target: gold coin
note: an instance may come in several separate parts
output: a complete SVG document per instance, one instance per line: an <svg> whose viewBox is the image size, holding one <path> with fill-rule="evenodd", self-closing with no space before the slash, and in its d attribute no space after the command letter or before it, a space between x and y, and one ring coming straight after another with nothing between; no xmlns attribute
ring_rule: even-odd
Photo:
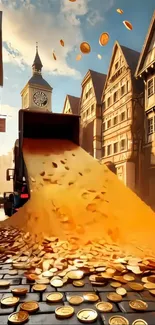
<svg viewBox="0 0 155 325"><path fill-rule="evenodd" d="M79 61L82 59L82 55L80 54L79 53L76 57L76 60Z"/></svg>
<svg viewBox="0 0 155 325"><path fill-rule="evenodd" d="M102 46L104 46L108 44L109 40L109 34L105 32L101 34L99 40L99 44Z"/></svg>
<svg viewBox="0 0 155 325"><path fill-rule="evenodd" d="M148 325L148 323L144 320L142 319L138 319L136 320L131 324L134 325Z"/></svg>
<svg viewBox="0 0 155 325"><path fill-rule="evenodd" d="M98 303L94 306L96 307L98 311L103 312L108 312L112 311L113 307L113 305L111 303L107 302L102 302L102 301Z"/></svg>
<svg viewBox="0 0 155 325"><path fill-rule="evenodd" d="M54 60L57 60L57 58L54 52L53 51L53 56Z"/></svg>
<svg viewBox="0 0 155 325"><path fill-rule="evenodd" d="M60 43L64 48L64 42L61 38Z"/></svg>
<svg viewBox="0 0 155 325"><path fill-rule="evenodd" d="M42 284L36 284L31 288L35 291L38 292L42 292L46 290L47 286Z"/></svg>
<svg viewBox="0 0 155 325"><path fill-rule="evenodd" d="M129 325L129 322L127 318L126 320L126 318L122 316L119 316L115 315L117 316L112 316L109 320L109 325Z"/></svg>
<svg viewBox="0 0 155 325"><path fill-rule="evenodd" d="M111 281L110 286L114 288L118 288L121 287L121 283L117 282L112 282Z"/></svg>
<svg viewBox="0 0 155 325"><path fill-rule="evenodd" d="M90 43L84 42L83 41L80 45L80 49L83 54L89 54L91 52L91 48L89 44Z"/></svg>
<svg viewBox="0 0 155 325"><path fill-rule="evenodd" d="M21 309L30 313L33 312L37 311L39 308L39 304L35 301L27 301L29 302L22 303L20 307Z"/></svg>
<svg viewBox="0 0 155 325"><path fill-rule="evenodd" d="M69 271L67 274L67 276L69 279L76 280L81 280L82 279L84 275L83 271L77 270L73 271Z"/></svg>
<svg viewBox="0 0 155 325"><path fill-rule="evenodd" d="M31 273L33 274L29 273L27 273L25 274L26 278L30 281L33 281L37 279L38 279L38 275Z"/></svg>
<svg viewBox="0 0 155 325"><path fill-rule="evenodd" d="M56 308L55 313L57 317L63 319L70 318L74 313L74 308L70 306L62 306L64 307L60 307Z"/></svg>
<svg viewBox="0 0 155 325"><path fill-rule="evenodd" d="M122 296L125 296L127 293L126 289L122 287L120 287L116 289L116 293Z"/></svg>
<svg viewBox="0 0 155 325"><path fill-rule="evenodd" d="M154 296L155 296L155 290L149 290L150 293Z"/></svg>
<svg viewBox="0 0 155 325"><path fill-rule="evenodd" d="M50 282L50 280L46 278L42 278L40 279L36 279L36 283L39 284L49 284Z"/></svg>
<svg viewBox="0 0 155 325"><path fill-rule="evenodd" d="M134 279L136 278L132 275L126 274L124 275L123 276L124 280L128 281L128 282L136 280Z"/></svg>
<svg viewBox="0 0 155 325"><path fill-rule="evenodd" d="M10 297L2 298L1 300L1 304L5 306L11 306L9 307L14 306L19 302L20 299L17 297L12 296Z"/></svg>
<svg viewBox="0 0 155 325"><path fill-rule="evenodd" d="M0 280L0 287L6 287L10 286L10 282L5 280Z"/></svg>
<svg viewBox="0 0 155 325"><path fill-rule="evenodd" d="M123 21L123 23L128 30L132 30L133 28L132 24L128 21Z"/></svg>
<svg viewBox="0 0 155 325"><path fill-rule="evenodd" d="M78 281L73 281L73 285L76 287L83 287L85 285L84 281L80 280Z"/></svg>
<svg viewBox="0 0 155 325"><path fill-rule="evenodd" d="M120 14L123 14L125 12L121 9L117 9L116 11Z"/></svg>
<svg viewBox="0 0 155 325"><path fill-rule="evenodd" d="M155 289L155 283L148 282L144 284L144 288L149 289Z"/></svg>
<svg viewBox="0 0 155 325"><path fill-rule="evenodd" d="M50 282L50 284L54 287L58 288L63 286L63 281L60 279L54 279L53 281L53 278Z"/></svg>
<svg viewBox="0 0 155 325"><path fill-rule="evenodd" d="M132 290L137 291L143 291L144 287L142 284L135 282L130 282L132 283L128 283L128 285Z"/></svg>
<svg viewBox="0 0 155 325"><path fill-rule="evenodd" d="M112 293L108 293L107 296L108 300L112 301L113 302L121 302L122 300L122 296L116 293L110 292Z"/></svg>
<svg viewBox="0 0 155 325"><path fill-rule="evenodd" d="M69 303L73 305L80 305L84 300L85 299L81 296L70 296L68 299Z"/></svg>
<svg viewBox="0 0 155 325"><path fill-rule="evenodd" d="M18 311L20 312L11 313L13 314L9 315L8 320L10 323L17 324L21 324L26 322L26 320L27 322L29 318L29 314L28 313L23 311Z"/></svg>
<svg viewBox="0 0 155 325"><path fill-rule="evenodd" d="M99 300L99 298L96 294L92 293L84 293L84 295L83 296L85 301L91 302L95 302Z"/></svg>
<svg viewBox="0 0 155 325"><path fill-rule="evenodd" d="M14 269L13 270L9 270L8 274L11 275L17 275L18 273L18 271Z"/></svg>
<svg viewBox="0 0 155 325"><path fill-rule="evenodd" d="M15 288L10 291L15 295L19 296L26 295L28 291L28 289L26 288Z"/></svg>
<svg viewBox="0 0 155 325"><path fill-rule="evenodd" d="M48 302L58 302L62 301L63 297L63 294L61 293L56 292L58 293L52 293L47 296L46 299Z"/></svg>
<svg viewBox="0 0 155 325"><path fill-rule="evenodd" d="M139 311L144 311L148 308L148 304L145 302L141 300L133 300L129 302L129 306L133 309L138 311L141 310Z"/></svg>
<svg viewBox="0 0 155 325"><path fill-rule="evenodd" d="M77 318L80 319L78 320L84 323L92 323L97 319L98 315L96 311L92 309L86 308L88 309L84 309L80 310L77 314Z"/></svg>
<svg viewBox="0 0 155 325"><path fill-rule="evenodd" d="M97 58L101 60L102 58L103 57L99 54L96 56L99 57Z"/></svg>

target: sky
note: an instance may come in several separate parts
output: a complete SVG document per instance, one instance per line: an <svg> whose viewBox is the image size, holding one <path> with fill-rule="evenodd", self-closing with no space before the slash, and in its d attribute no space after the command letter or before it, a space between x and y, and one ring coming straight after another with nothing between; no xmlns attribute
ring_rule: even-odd
<svg viewBox="0 0 155 325"><path fill-rule="evenodd" d="M38 42L40 58L43 64L43 76L53 88L52 103L52 108L53 112L62 112L65 98L67 94L80 97L81 91L81 82L88 69L91 69L103 73L107 73L113 46L116 40L122 45L129 47L140 52L142 48L155 7L154 0L129 0L77 0L73 3L68 0L0 0L0 10L3 11L3 22L2 22L4 82L4 86L0 90L0 114L7 114L7 129L5 134L0 133L0 155L9 151L13 146L18 133L18 125L17 121L18 111L21 107L21 98L20 93L32 74L32 64L34 59L36 42ZM82 57L82 61L76 61L76 57L80 52L79 46L82 41L87 41L91 46L91 53ZM110 36L109 43L104 47L99 46L99 35L104 32L108 32ZM122 20L127 20L131 22L133 26L132 32L125 28ZM116 12L117 7L123 9L124 12L122 16ZM65 44L64 48L60 44L60 39L64 39ZM53 60L53 51L56 53L57 60ZM98 53L103 57L100 61L97 57Z"/></svg>

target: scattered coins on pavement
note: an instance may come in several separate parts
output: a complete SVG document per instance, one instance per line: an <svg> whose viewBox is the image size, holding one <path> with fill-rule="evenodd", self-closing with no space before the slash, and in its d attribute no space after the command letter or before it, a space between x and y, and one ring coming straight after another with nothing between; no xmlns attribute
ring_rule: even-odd
<svg viewBox="0 0 155 325"><path fill-rule="evenodd" d="M148 304L145 302L141 300L133 300L129 302L129 306L133 309L139 311L144 311L148 308Z"/></svg>
<svg viewBox="0 0 155 325"><path fill-rule="evenodd" d="M108 300L112 301L113 302L121 302L122 300L122 296L116 293L110 292L112 293L108 293L107 296Z"/></svg>
<svg viewBox="0 0 155 325"><path fill-rule="evenodd" d="M39 308L39 304L35 301L27 301L29 302L22 303L20 307L22 311L23 310L26 311L30 313L32 313L38 310Z"/></svg>
<svg viewBox="0 0 155 325"><path fill-rule="evenodd" d="M14 295L19 296L23 296L27 294L28 290L27 288L17 288L19 287L12 289L11 291Z"/></svg>
<svg viewBox="0 0 155 325"><path fill-rule="evenodd" d="M57 293L52 293L47 296L46 298L47 302L51 303L50 302L52 303L53 302L58 302L62 301L63 297L63 294L61 293L55 292Z"/></svg>
<svg viewBox="0 0 155 325"><path fill-rule="evenodd" d="M74 308L70 306L62 306L64 307L60 307L56 308L55 313L58 318L63 319L70 318L74 313Z"/></svg>
<svg viewBox="0 0 155 325"><path fill-rule="evenodd" d="M126 289L122 287L120 287L116 289L116 292L118 295L125 296L127 293Z"/></svg>
<svg viewBox="0 0 155 325"><path fill-rule="evenodd" d="M31 288L35 291L38 292L42 292L46 290L47 286L42 284L36 284Z"/></svg>
<svg viewBox="0 0 155 325"><path fill-rule="evenodd" d="M76 287L83 287L85 285L84 281L80 280L79 281L77 280L78 281L73 281L73 285Z"/></svg>
<svg viewBox="0 0 155 325"><path fill-rule="evenodd" d="M99 298L96 294L92 293L84 293L83 296L85 301L90 302L95 302L99 300Z"/></svg>
<svg viewBox="0 0 155 325"><path fill-rule="evenodd" d="M63 286L63 281L60 279L52 279L50 282L51 286L56 287L54 288L58 288Z"/></svg>
<svg viewBox="0 0 155 325"><path fill-rule="evenodd" d="M131 324L134 325L148 325L148 323L144 320L142 319L138 319L136 320Z"/></svg>
<svg viewBox="0 0 155 325"><path fill-rule="evenodd" d="M9 314L8 320L10 323L17 324L22 324L28 321L29 317L29 314L27 312L23 311L18 311L20 312L15 312L10 315Z"/></svg>
<svg viewBox="0 0 155 325"><path fill-rule="evenodd" d="M96 311L92 309L86 308L88 309L83 309L78 312L77 315L78 320L83 323L91 323L95 322L96 318L97 320L98 315Z"/></svg>
<svg viewBox="0 0 155 325"><path fill-rule="evenodd" d="M81 296L71 296L67 299L70 304L75 305L80 305L84 300L85 299Z"/></svg>
<svg viewBox="0 0 155 325"><path fill-rule="evenodd" d="M10 282L6 280L0 280L0 287L6 287L10 286Z"/></svg>
<svg viewBox="0 0 155 325"><path fill-rule="evenodd" d="M129 323L128 319L122 316L119 316L115 315L117 316L112 316L109 320L109 325L129 325Z"/></svg>
<svg viewBox="0 0 155 325"><path fill-rule="evenodd" d="M4 306L10 307L14 306L18 303L20 299L18 297L12 296L10 297L2 298L1 300L1 304Z"/></svg>
<svg viewBox="0 0 155 325"><path fill-rule="evenodd" d="M100 302L95 305L97 310L101 312L108 312L112 311L113 307L113 305L111 303L107 302L101 302L103 301Z"/></svg>

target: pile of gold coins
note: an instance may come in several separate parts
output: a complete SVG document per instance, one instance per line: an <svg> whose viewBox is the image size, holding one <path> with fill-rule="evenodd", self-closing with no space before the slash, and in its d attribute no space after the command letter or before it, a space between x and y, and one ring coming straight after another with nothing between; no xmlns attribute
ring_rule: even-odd
<svg viewBox="0 0 155 325"><path fill-rule="evenodd" d="M0 263L11 263L13 268L9 270L10 277L18 274L23 271L23 275L31 282L33 282L33 292L44 292L49 284L55 288L61 288L65 284L70 283L75 287L85 287L84 276L89 276L89 280L94 287L102 287L108 284L113 288L113 292L107 292L107 301L100 301L98 296L95 292L85 293L82 296L74 295L67 297L69 305L56 308L55 313L56 317L65 319L71 317L74 313L74 306L87 302L95 303L95 309L89 308L80 310L77 314L77 318L84 323L90 323L95 321L98 316L97 312L104 313L112 311L113 307L112 302L117 303L122 301L127 292L124 287L126 284L130 287L132 291L139 292L147 289L155 297L155 258L152 256L143 258L128 256L115 244L111 245L102 240L95 242L90 241L83 247L78 247L76 243L76 238L70 242L62 241L55 237L45 237L41 245L36 239L29 234L13 228L4 228L0 230ZM30 314L39 310L39 304L34 301L30 301L20 304L20 311L14 313L9 316L9 322L14 323L22 323L28 320ZM12 289L13 296L1 299L1 305L5 307L15 306L20 302L20 297L27 294L27 288ZM138 311L147 311L148 307L147 303L141 300L133 300L129 302L130 309ZM61 292L53 292L46 296L46 303L57 303L62 301L64 297ZM122 316L115 315L109 319L109 325L120 324L129 324L128 320ZM9 286L10 282L4 279L0 280L0 288ZM141 281L136 282L136 275L141 276ZM147 324L143 319L140 324ZM134 321L133 325L137 325Z"/></svg>

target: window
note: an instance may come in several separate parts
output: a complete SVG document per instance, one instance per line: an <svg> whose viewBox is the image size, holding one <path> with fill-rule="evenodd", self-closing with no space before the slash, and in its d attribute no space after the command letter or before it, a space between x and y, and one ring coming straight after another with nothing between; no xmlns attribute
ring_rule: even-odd
<svg viewBox="0 0 155 325"><path fill-rule="evenodd" d="M123 121L125 120L125 112L122 112L120 116L120 120Z"/></svg>
<svg viewBox="0 0 155 325"><path fill-rule="evenodd" d="M114 94L114 101L115 103L118 99L118 92L117 90Z"/></svg>
<svg viewBox="0 0 155 325"><path fill-rule="evenodd" d="M102 126L102 131L105 131L106 127L106 123L104 122Z"/></svg>
<svg viewBox="0 0 155 325"><path fill-rule="evenodd" d="M88 110L87 108L86 115L87 117L88 115Z"/></svg>
<svg viewBox="0 0 155 325"><path fill-rule="evenodd" d="M111 97L109 97L107 101L108 105L108 108L110 106L111 102Z"/></svg>
<svg viewBox="0 0 155 325"><path fill-rule="evenodd" d="M116 125L118 122L118 116L115 116L113 120L113 124Z"/></svg>
<svg viewBox="0 0 155 325"><path fill-rule="evenodd" d="M94 111L94 107L95 108L94 104L92 105L91 106L91 113L95 112Z"/></svg>
<svg viewBox="0 0 155 325"><path fill-rule="evenodd" d="M148 134L152 134L153 132L153 118L154 117L148 119Z"/></svg>
<svg viewBox="0 0 155 325"><path fill-rule="evenodd" d="M125 93L125 86L124 84L121 88L121 95L122 97Z"/></svg>
<svg viewBox="0 0 155 325"><path fill-rule="evenodd" d="M110 128L111 126L111 120L108 120L107 123L107 128Z"/></svg>
<svg viewBox="0 0 155 325"><path fill-rule="evenodd" d="M115 65L115 70L117 70L119 66L119 62L118 61Z"/></svg>
<svg viewBox="0 0 155 325"><path fill-rule="evenodd" d="M107 146L107 154L108 156L111 155L112 151L112 147L111 144Z"/></svg>
<svg viewBox="0 0 155 325"><path fill-rule="evenodd" d="M126 143L125 139L122 139L120 145L120 149L121 151L125 150L125 143Z"/></svg>
<svg viewBox="0 0 155 325"><path fill-rule="evenodd" d="M148 81L147 89L148 93L148 97L151 97L153 95L154 91L154 79L153 78Z"/></svg>
<svg viewBox="0 0 155 325"><path fill-rule="evenodd" d="M104 147L106 146L102 147L102 157L105 157L106 151L106 147Z"/></svg>
<svg viewBox="0 0 155 325"><path fill-rule="evenodd" d="M118 151L118 142L114 143L114 153L117 153Z"/></svg>

